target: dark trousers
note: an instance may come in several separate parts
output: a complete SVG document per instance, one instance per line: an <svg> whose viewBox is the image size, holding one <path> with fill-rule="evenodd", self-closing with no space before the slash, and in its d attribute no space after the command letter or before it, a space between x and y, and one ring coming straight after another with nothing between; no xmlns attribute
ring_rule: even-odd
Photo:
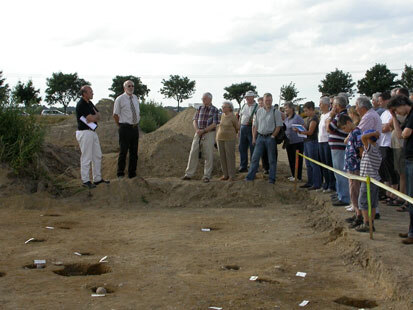
<svg viewBox="0 0 413 310"><path fill-rule="evenodd" d="M263 153L261 159L262 164L262 168L267 171L269 171L269 162L267 150L268 149L264 148Z"/></svg>
<svg viewBox="0 0 413 310"><path fill-rule="evenodd" d="M287 154L290 168L291 172L291 175L294 176L295 170L295 166L296 150L298 150L302 155L304 151L304 143L302 142L298 142L300 143L288 144L286 147ZM300 181L302 178L302 173L303 157L299 156L298 176L297 177Z"/></svg>
<svg viewBox="0 0 413 310"><path fill-rule="evenodd" d="M138 155L139 130L138 126L134 127L130 125L126 124L120 124L119 129L119 139L120 151L118 159L118 165L117 176L124 176L125 174L124 172L126 164L126 157L129 150L129 158L128 175L130 178L136 176L136 172Z"/></svg>
<svg viewBox="0 0 413 310"><path fill-rule="evenodd" d="M254 146L252 143L252 126L242 125L241 124L240 133L239 145L240 159L240 169L247 169L248 167L248 148L250 151L251 159L254 151Z"/></svg>
<svg viewBox="0 0 413 310"><path fill-rule="evenodd" d="M333 166L332 163L332 157L330 147L328 143L329 142L323 142L318 144L319 146L319 154L320 162L321 162L331 167ZM332 171L324 168L321 168L322 174L324 181L323 188L326 189L336 190L336 182L334 174Z"/></svg>

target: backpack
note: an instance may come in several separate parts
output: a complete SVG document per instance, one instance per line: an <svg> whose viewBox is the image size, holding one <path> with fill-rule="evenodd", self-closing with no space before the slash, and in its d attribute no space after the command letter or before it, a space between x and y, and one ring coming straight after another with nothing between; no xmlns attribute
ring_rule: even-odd
<svg viewBox="0 0 413 310"><path fill-rule="evenodd" d="M275 138L277 144L280 144L284 142L284 144L288 144L288 139L285 132L286 132L286 126L283 122L283 125L281 127L279 132ZM273 111L274 115L274 121L275 119L275 107Z"/></svg>

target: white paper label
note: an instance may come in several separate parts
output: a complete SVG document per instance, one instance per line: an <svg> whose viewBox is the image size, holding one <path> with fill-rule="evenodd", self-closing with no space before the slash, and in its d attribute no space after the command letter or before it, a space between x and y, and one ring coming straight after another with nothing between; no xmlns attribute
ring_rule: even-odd
<svg viewBox="0 0 413 310"><path fill-rule="evenodd" d="M53 227L47 226L44 228L52 230L55 228Z"/></svg>
<svg viewBox="0 0 413 310"><path fill-rule="evenodd" d="M35 240L35 238L32 238L28 239L26 242L25 240L25 244L26 244L34 240Z"/></svg>
<svg viewBox="0 0 413 310"><path fill-rule="evenodd" d="M104 297L107 295L103 294L91 294L91 297Z"/></svg>
<svg viewBox="0 0 413 310"><path fill-rule="evenodd" d="M298 277L304 277L302 278L306 277L306 273L304 272L297 272L296 275Z"/></svg>
<svg viewBox="0 0 413 310"><path fill-rule="evenodd" d="M41 264L46 264L46 260L34 260L34 264L36 265Z"/></svg>
<svg viewBox="0 0 413 310"><path fill-rule="evenodd" d="M206 232L208 232L212 230L209 228L202 228L201 231Z"/></svg>
<svg viewBox="0 0 413 310"><path fill-rule="evenodd" d="M100 264L102 262L108 262L106 260L108 256L105 256L99 260Z"/></svg>
<svg viewBox="0 0 413 310"><path fill-rule="evenodd" d="M307 306L306 305L310 302L306 300L305 300L303 301L298 305L301 307Z"/></svg>
<svg viewBox="0 0 413 310"><path fill-rule="evenodd" d="M258 278L258 276L252 276L248 279L251 281L256 281Z"/></svg>

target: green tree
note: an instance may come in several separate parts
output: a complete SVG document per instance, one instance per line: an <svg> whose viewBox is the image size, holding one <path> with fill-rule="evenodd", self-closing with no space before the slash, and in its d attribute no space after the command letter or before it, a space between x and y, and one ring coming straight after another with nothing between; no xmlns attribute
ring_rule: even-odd
<svg viewBox="0 0 413 310"><path fill-rule="evenodd" d="M401 77L400 84L404 87L411 91L413 90L413 67L405 64L404 70L401 75Z"/></svg>
<svg viewBox="0 0 413 310"><path fill-rule="evenodd" d="M77 73L69 74L65 74L61 72L53 73L51 78L47 78L46 98L45 98L49 105L52 106L56 104L62 104L65 113L66 113L67 107L74 100L79 97L79 92L81 87L85 85L91 85L90 83L78 77Z"/></svg>
<svg viewBox="0 0 413 310"><path fill-rule="evenodd" d="M325 79L321 80L321 84L318 85L318 89L320 93L327 93L330 95L336 95L342 92L347 93L352 98L354 91L353 87L355 86L355 82L353 82L352 77L350 73L345 73L337 68L335 69L336 70L326 74Z"/></svg>
<svg viewBox="0 0 413 310"><path fill-rule="evenodd" d="M176 75L170 75L168 80L163 79L162 82L163 86L160 90L160 93L164 95L166 99L167 98L172 98L176 100L178 104L178 111L179 113L180 104L184 100L186 100L192 97L195 91L196 82L193 79L192 81L187 77Z"/></svg>
<svg viewBox="0 0 413 310"><path fill-rule="evenodd" d="M41 99L40 95L39 97L40 89L36 89L34 88L32 80L29 80L26 85L20 81L17 84L14 88L11 93L13 102L19 104L19 103L23 103L24 104L26 108L39 104L41 100Z"/></svg>
<svg viewBox="0 0 413 310"><path fill-rule="evenodd" d="M398 86L399 82L394 78L398 75L390 71L385 64L377 64L365 72L365 77L358 81L357 84L358 92L367 96L371 96L373 93L380 92L389 91L393 88Z"/></svg>
<svg viewBox="0 0 413 310"><path fill-rule="evenodd" d="M224 88L225 92L226 91L223 95L224 98L228 100L236 100L239 105L240 110L241 108L241 103L244 98L245 94L249 91L256 91L256 86L251 84L250 82L243 82L239 83L236 83Z"/></svg>
<svg viewBox="0 0 413 310"><path fill-rule="evenodd" d="M284 101L285 102L289 102L296 103L306 98L297 98L299 93L299 92L296 88L295 83L291 82L287 85L283 85L280 89L280 99Z"/></svg>
<svg viewBox="0 0 413 310"><path fill-rule="evenodd" d="M4 81L7 79L3 78L2 79L3 71L0 71L0 105L6 104L8 102L10 89L9 90L9 85Z"/></svg>
<svg viewBox="0 0 413 310"><path fill-rule="evenodd" d="M130 80L134 82L134 93L143 103L145 100L145 98L148 94L150 90L146 85L142 83L141 79L139 77L130 75L126 76L119 76L117 75L112 81L112 85L109 89L109 90L114 93L108 96L114 99L115 99L120 95L124 93L124 89L123 85L125 81Z"/></svg>

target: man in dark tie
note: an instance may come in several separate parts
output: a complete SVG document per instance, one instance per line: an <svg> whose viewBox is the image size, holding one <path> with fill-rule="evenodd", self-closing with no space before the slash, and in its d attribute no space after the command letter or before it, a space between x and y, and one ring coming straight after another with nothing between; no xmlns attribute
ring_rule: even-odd
<svg viewBox="0 0 413 310"><path fill-rule="evenodd" d="M132 80L128 80L123 83L125 93L116 98L114 105L113 118L114 116L115 121L119 128L119 139L120 151L118 159L118 165L117 174L118 178L123 178L125 174L126 157L129 150L129 156L128 177L132 178L136 176L136 172L138 156L139 128L139 124L140 116L139 101L137 97L134 93L134 84Z"/></svg>

